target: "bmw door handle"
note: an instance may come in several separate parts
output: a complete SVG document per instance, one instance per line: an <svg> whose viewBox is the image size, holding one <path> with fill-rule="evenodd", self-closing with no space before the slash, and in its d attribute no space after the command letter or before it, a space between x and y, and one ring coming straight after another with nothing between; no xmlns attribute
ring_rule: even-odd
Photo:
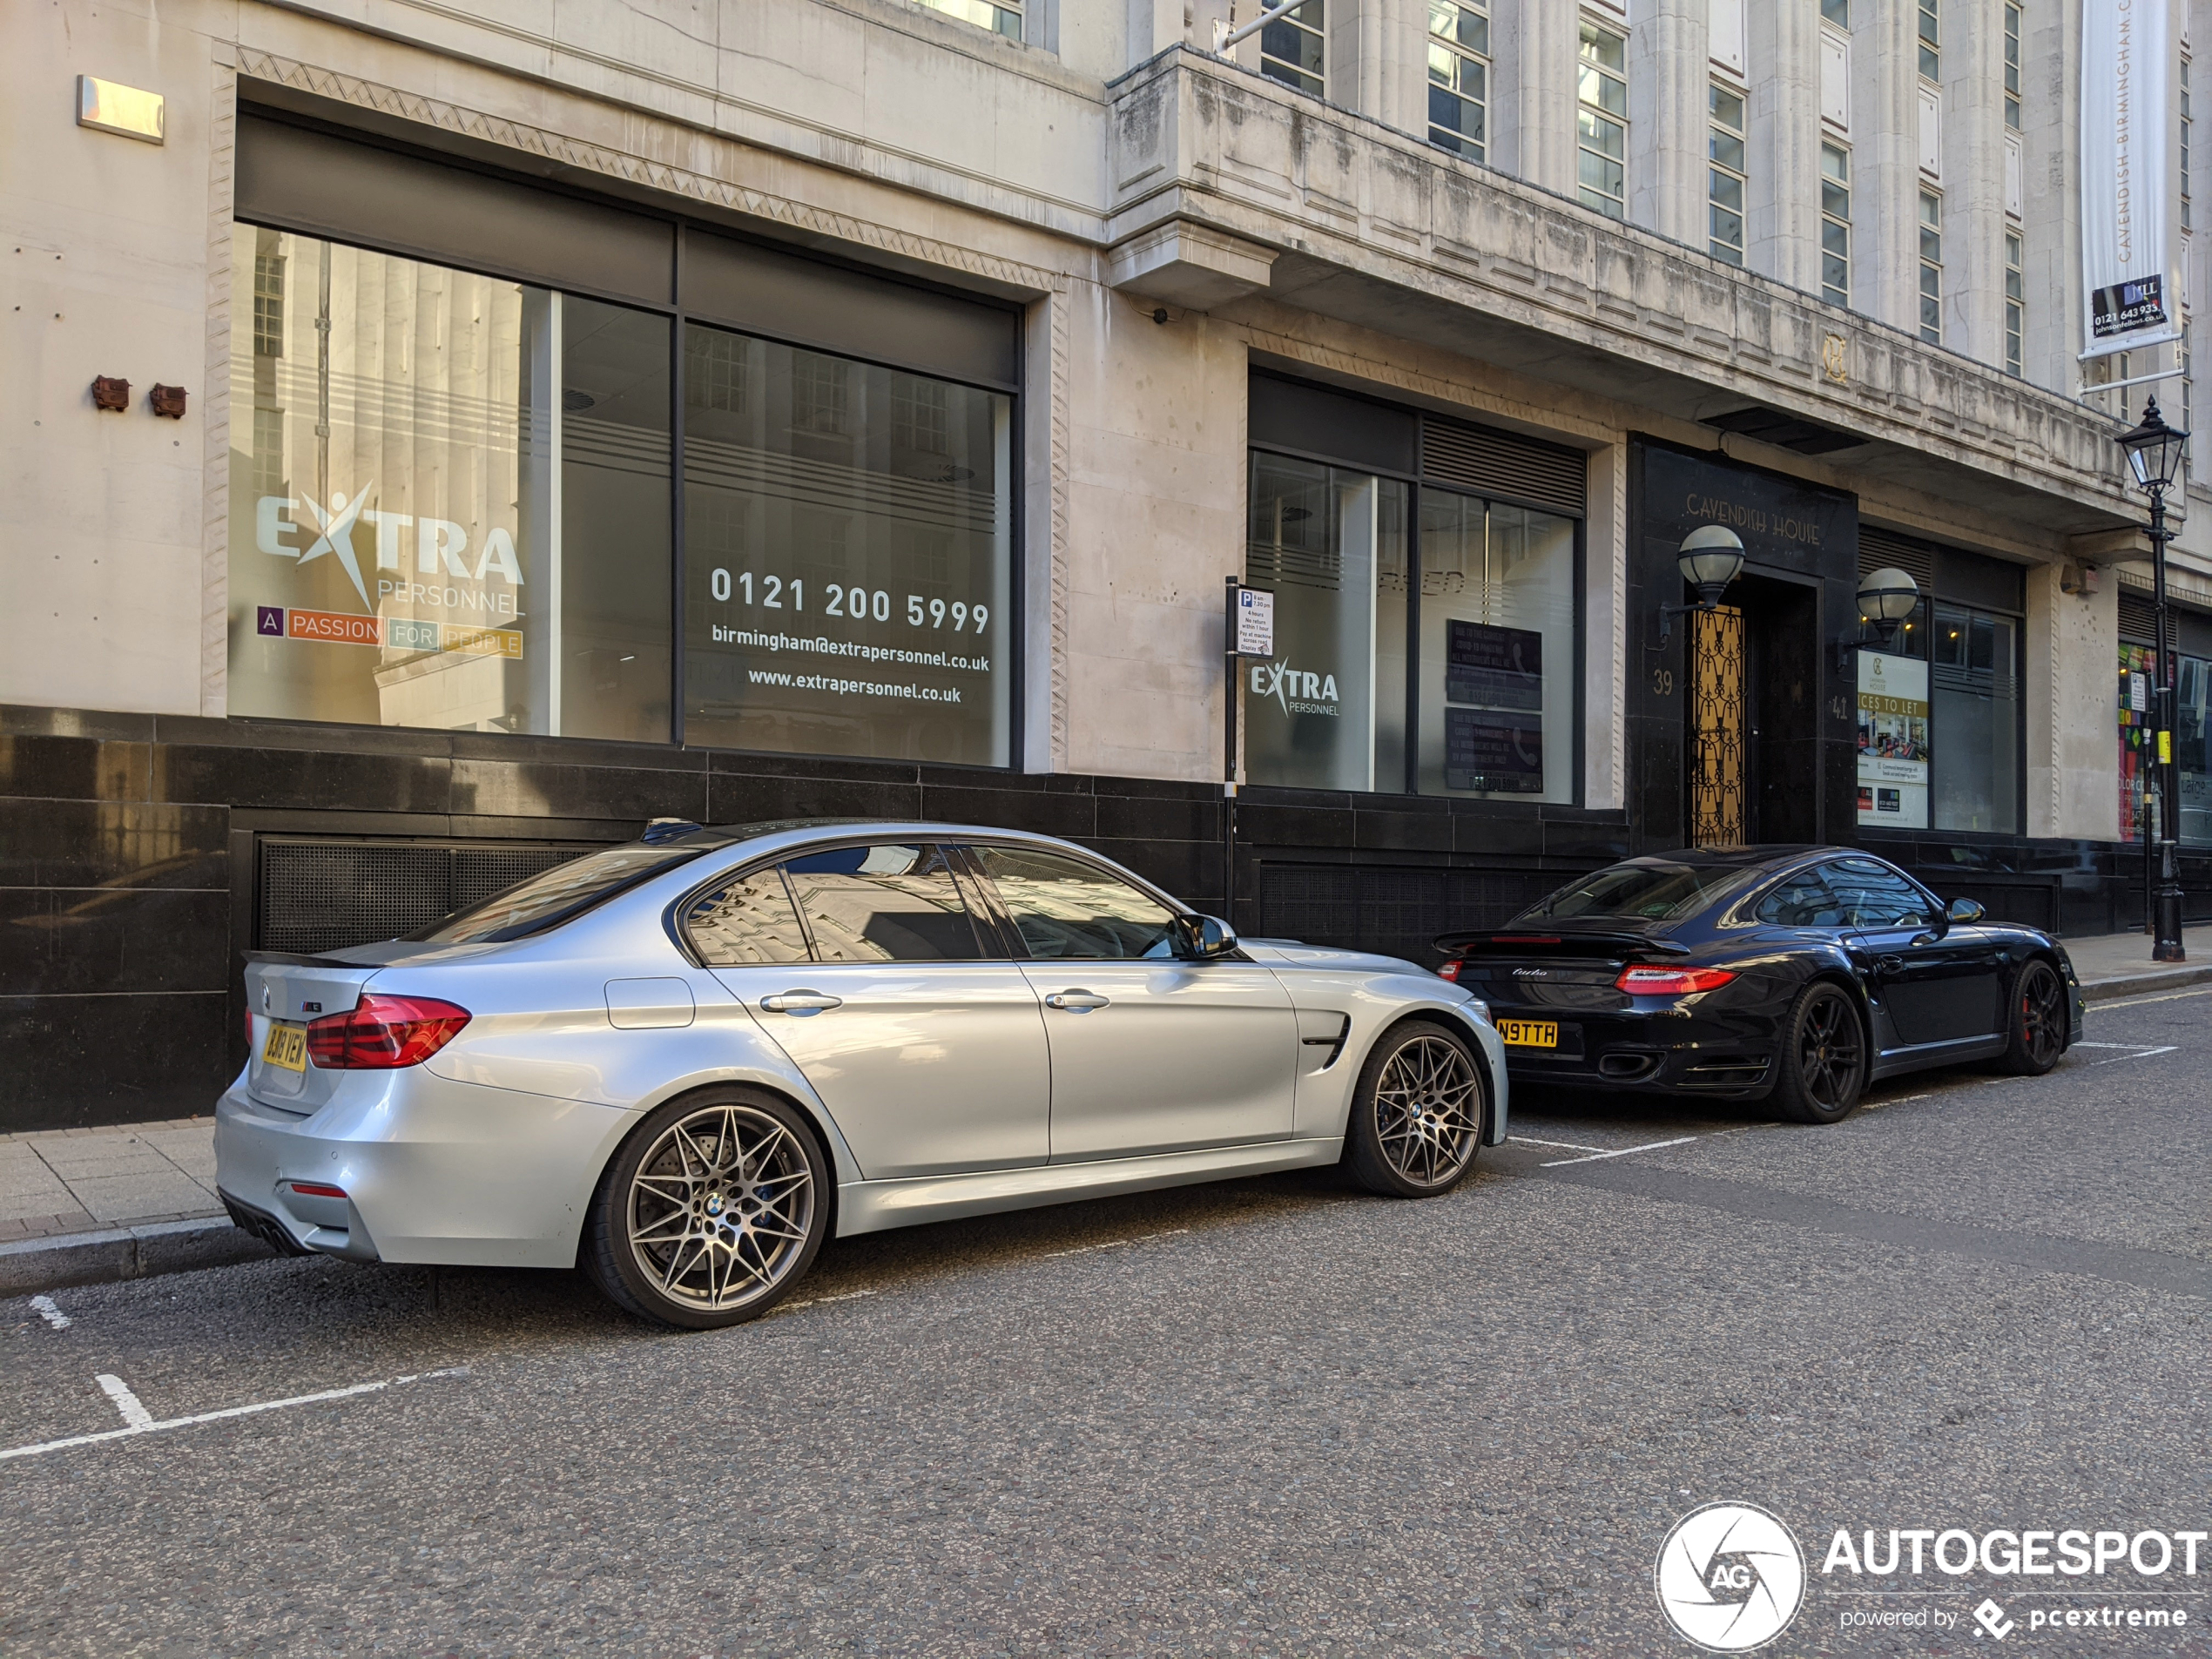
<svg viewBox="0 0 2212 1659"><path fill-rule="evenodd" d="M1043 1000L1047 1006L1060 1010L1082 1013L1109 1006L1109 999L1082 989L1073 989L1047 995Z"/></svg>
<svg viewBox="0 0 2212 1659"><path fill-rule="evenodd" d="M759 1005L764 1010L806 1016L841 1006L841 998L806 989L798 989L762 998Z"/></svg>

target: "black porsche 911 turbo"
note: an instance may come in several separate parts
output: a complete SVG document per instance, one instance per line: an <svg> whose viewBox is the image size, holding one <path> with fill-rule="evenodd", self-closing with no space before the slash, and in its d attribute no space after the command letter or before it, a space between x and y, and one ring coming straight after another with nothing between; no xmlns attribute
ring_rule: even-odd
<svg viewBox="0 0 2212 1659"><path fill-rule="evenodd" d="M2064 948L2039 929L1986 921L1981 906L1963 898L1946 905L1894 866L1864 852L1831 847L1696 849L1638 857L1579 878L1495 932L1445 934L1435 942L1452 959L1439 971L1487 1001L1515 1081L1771 1101L1781 1116L1803 1123L1831 1123L1851 1115L1868 1083L1920 1068L1987 1060L2023 1076L2047 1072L2079 1035L2083 1010L2078 981Z"/></svg>

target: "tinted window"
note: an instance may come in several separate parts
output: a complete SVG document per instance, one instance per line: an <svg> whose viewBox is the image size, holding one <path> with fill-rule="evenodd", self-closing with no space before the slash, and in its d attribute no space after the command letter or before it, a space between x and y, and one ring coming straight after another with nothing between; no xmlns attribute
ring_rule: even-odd
<svg viewBox="0 0 2212 1659"><path fill-rule="evenodd" d="M1757 907L1757 916L1761 922L1787 927L1832 927L1843 924L1843 910L1816 868L1797 872L1784 879Z"/></svg>
<svg viewBox="0 0 2212 1659"><path fill-rule="evenodd" d="M780 871L767 868L728 880L695 899L685 913L682 927L701 961L709 966L730 966L810 961L806 937Z"/></svg>
<svg viewBox="0 0 2212 1659"><path fill-rule="evenodd" d="M1747 873L1734 867L1703 867L1655 860L1642 860L1608 867L1575 880L1525 914L1560 920L1581 918L1657 921L1675 921L1696 914L1725 893L1743 884Z"/></svg>
<svg viewBox="0 0 2212 1659"><path fill-rule="evenodd" d="M874 844L804 855L784 865L793 898L806 919L819 960L825 962L974 960L985 954L941 848L928 845Z"/></svg>
<svg viewBox="0 0 2212 1659"><path fill-rule="evenodd" d="M973 851L992 880L1031 957L1041 959L1126 959L1170 956L1169 929L1174 913L1142 891L1096 867L1053 853L983 846Z"/></svg>
<svg viewBox="0 0 2212 1659"><path fill-rule="evenodd" d="M1844 925L1858 927L1878 927L1920 925L1932 919L1930 903L1919 889L1893 870L1868 860L1847 858L1824 866L1822 872L1841 906Z"/></svg>
<svg viewBox="0 0 2212 1659"><path fill-rule="evenodd" d="M474 907L462 911L411 938L432 943L474 943L520 938L559 924L655 874L700 855L698 846L629 845L585 855L537 875Z"/></svg>

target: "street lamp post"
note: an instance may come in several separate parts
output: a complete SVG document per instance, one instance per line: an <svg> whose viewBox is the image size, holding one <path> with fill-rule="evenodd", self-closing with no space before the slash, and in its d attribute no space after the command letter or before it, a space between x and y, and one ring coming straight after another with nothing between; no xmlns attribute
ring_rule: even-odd
<svg viewBox="0 0 2212 1659"><path fill-rule="evenodd" d="M2174 779L2173 736L2175 690L2168 593L2164 496L2180 472L2188 434L2166 424L2153 397L2140 424L2118 439L2128 457L2136 486L2149 496L2154 569L2156 646L2155 772L2158 797L2158 875L2153 902L2155 933L2154 961L2179 963L2186 960L2182 934L2182 898L2178 867L2179 799Z"/></svg>

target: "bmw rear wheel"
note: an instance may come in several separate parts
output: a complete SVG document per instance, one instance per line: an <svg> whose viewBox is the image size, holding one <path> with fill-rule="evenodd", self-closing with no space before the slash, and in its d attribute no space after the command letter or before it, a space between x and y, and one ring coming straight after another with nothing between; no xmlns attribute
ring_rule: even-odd
<svg viewBox="0 0 2212 1659"><path fill-rule="evenodd" d="M719 1328L757 1318L783 1298L810 1266L827 1228L829 1164L809 1124L787 1103L762 1091L728 1089L671 1101L649 1116L611 1161L595 1198L583 1254L586 1268L612 1300L641 1317L683 1328Z"/></svg>
<svg viewBox="0 0 2212 1659"><path fill-rule="evenodd" d="M2052 1070L2067 1047L2068 1019L2066 989L2055 969L2044 961L2030 960L2014 974L2006 1001L2007 1048L2000 1063L2003 1069L2021 1076L2039 1076Z"/></svg>
<svg viewBox="0 0 2212 1659"><path fill-rule="evenodd" d="M1467 1040L1439 1024L1413 1020L1388 1031L1369 1056L1356 1088L1347 1131L1346 1161L1355 1179L1372 1192L1417 1198L1444 1193L1458 1184L1471 1168L1480 1143L1487 1103L1482 1075Z"/></svg>
<svg viewBox="0 0 2212 1659"><path fill-rule="evenodd" d="M1838 1123L1855 1111L1868 1076L1867 1046L1863 1022L1852 998L1838 985L1825 980L1814 981L1801 993L1784 1025L1776 1061L1779 1072L1774 1099L1782 1116L1795 1122L1820 1124Z"/></svg>

